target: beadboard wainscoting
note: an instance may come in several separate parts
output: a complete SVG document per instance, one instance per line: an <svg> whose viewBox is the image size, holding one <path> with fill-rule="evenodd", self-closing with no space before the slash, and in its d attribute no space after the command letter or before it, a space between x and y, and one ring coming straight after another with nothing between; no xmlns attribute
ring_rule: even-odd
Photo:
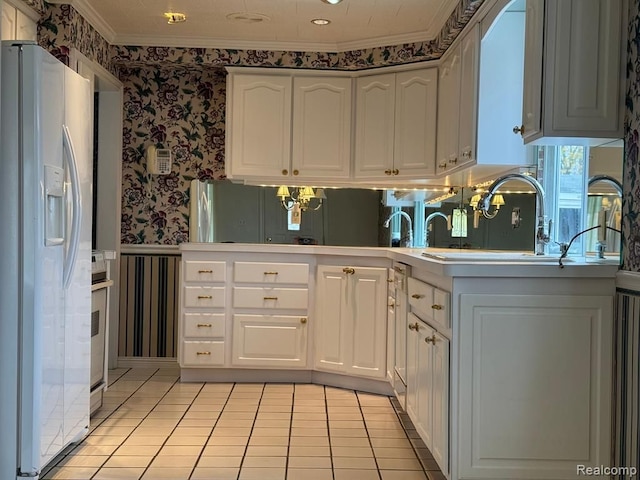
<svg viewBox="0 0 640 480"><path fill-rule="evenodd" d="M640 468L640 336L640 273L620 271L617 278L616 325L616 368L615 377L616 387L615 450L612 464L616 466L623 466ZM629 475L622 474L611 477L619 480L628 479Z"/></svg>
<svg viewBox="0 0 640 480"><path fill-rule="evenodd" d="M175 358L177 354L176 344L179 309L180 255L176 248L165 249L159 248L148 249L123 246L121 257L120 280L121 289L120 302L118 356L118 363L121 367L128 359L149 358Z"/></svg>

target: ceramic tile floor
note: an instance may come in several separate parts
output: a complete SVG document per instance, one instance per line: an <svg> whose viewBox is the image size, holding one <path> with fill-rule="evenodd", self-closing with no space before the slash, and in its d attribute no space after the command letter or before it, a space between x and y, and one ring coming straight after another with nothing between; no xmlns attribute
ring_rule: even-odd
<svg viewBox="0 0 640 480"><path fill-rule="evenodd" d="M73 446L49 464L41 479L106 480L130 479L141 480L253 480L444 480L433 459L406 417L389 397L311 384L284 384L180 383L178 369L120 369L110 372L110 385L102 408L92 417L90 434L78 445Z"/></svg>

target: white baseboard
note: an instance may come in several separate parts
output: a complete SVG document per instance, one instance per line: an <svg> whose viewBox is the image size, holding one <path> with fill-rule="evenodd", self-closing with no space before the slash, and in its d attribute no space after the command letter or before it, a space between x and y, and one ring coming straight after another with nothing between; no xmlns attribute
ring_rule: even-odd
<svg viewBox="0 0 640 480"><path fill-rule="evenodd" d="M176 357L118 357L117 362L117 368L160 368L179 367Z"/></svg>

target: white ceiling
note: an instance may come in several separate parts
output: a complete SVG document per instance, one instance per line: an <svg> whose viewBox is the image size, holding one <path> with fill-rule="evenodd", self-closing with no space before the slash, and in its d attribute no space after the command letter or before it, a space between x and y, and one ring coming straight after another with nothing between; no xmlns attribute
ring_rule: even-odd
<svg viewBox="0 0 640 480"><path fill-rule="evenodd" d="M343 0L339 5L330 5L318 0L48 0L52 3L70 3L112 44L280 50L315 51L334 52L431 40L436 36L457 4L459 0ZM265 21L252 23L228 20L227 16L234 13L260 14L269 18ZM187 14L186 23L168 25L163 12L178 12ZM325 18L331 21L330 25L321 27L309 23L313 18Z"/></svg>

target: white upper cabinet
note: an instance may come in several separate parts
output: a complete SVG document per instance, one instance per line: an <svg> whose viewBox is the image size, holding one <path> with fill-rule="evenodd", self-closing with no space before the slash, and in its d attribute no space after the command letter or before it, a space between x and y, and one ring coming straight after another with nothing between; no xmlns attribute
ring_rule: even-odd
<svg viewBox="0 0 640 480"><path fill-rule="evenodd" d="M477 23L462 39L462 40L451 52L446 55L440 68L440 77L438 93L438 139L436 173L446 173L450 170L467 164L476 159L477 108L478 90L479 48L479 27Z"/></svg>
<svg viewBox="0 0 640 480"><path fill-rule="evenodd" d="M435 67L419 70L362 77L357 80L356 115L355 180L401 178L419 178L433 175L436 143L437 73Z"/></svg>
<svg viewBox="0 0 640 480"><path fill-rule="evenodd" d="M527 0L523 113L520 131L526 143L549 144L571 143L596 145L612 139L622 138L623 116L624 43L623 16L623 0Z"/></svg>
<svg viewBox="0 0 640 480"><path fill-rule="evenodd" d="M35 19L38 15L34 13L34 18L32 18L20 9L5 1L0 3L2 7L2 15L0 31L1 33L1 40L37 40L37 24Z"/></svg>
<svg viewBox="0 0 640 480"><path fill-rule="evenodd" d="M230 126L227 132L226 173L229 178L279 181L286 184L288 180L302 181L313 180L348 180L350 175L352 95L351 77L338 78L324 75L312 76L293 76L291 72L266 74L252 72L244 73L231 69L227 84L227 121Z"/></svg>
<svg viewBox="0 0 640 480"><path fill-rule="evenodd" d="M336 78L324 77L294 77L293 114L293 142L292 175L306 178L348 179L350 174L351 142L351 120L352 80L348 78Z"/></svg>
<svg viewBox="0 0 640 480"><path fill-rule="evenodd" d="M291 106L292 78L288 76L258 75L254 74L250 75L231 73L228 78L227 89L228 100L227 107L227 122L230 127L227 131L226 166L228 178L254 177L287 178L289 174L291 155Z"/></svg>

